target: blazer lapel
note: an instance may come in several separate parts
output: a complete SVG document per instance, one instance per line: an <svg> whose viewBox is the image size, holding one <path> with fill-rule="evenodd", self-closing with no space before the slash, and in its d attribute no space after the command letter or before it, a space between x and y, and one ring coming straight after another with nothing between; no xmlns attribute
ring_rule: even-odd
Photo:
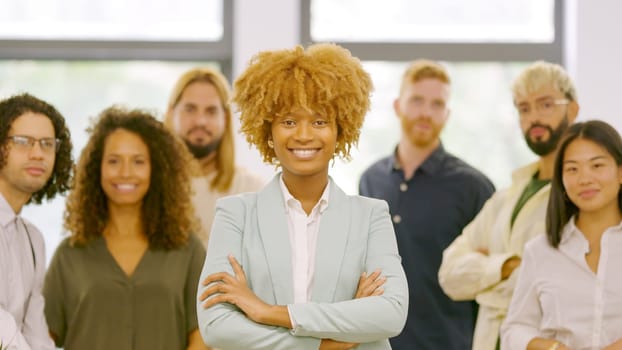
<svg viewBox="0 0 622 350"><path fill-rule="evenodd" d="M287 219L282 194L279 182L280 174L277 174L274 178L263 190L258 193L257 204L259 232L261 236L270 273L273 285L276 303L280 305L292 304L294 302L291 257Z"/></svg>
<svg viewBox="0 0 622 350"><path fill-rule="evenodd" d="M317 302L321 302L332 301L336 290L345 249L349 232L349 222L351 215L346 195L331 179L328 206L323 214L321 218L316 251L314 278L311 300Z"/></svg>

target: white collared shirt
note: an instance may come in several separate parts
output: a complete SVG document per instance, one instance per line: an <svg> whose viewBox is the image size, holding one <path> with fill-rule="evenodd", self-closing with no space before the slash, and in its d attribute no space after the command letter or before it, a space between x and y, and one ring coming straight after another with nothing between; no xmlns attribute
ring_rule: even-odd
<svg viewBox="0 0 622 350"><path fill-rule="evenodd" d="M0 341L6 349L55 349L49 334L43 311L44 305L41 291L45 269L45 263L43 239L39 231L30 223L16 215L4 197L0 193Z"/></svg>
<svg viewBox="0 0 622 350"><path fill-rule="evenodd" d="M622 267L622 224L606 229L601 239L601 251L596 275L588 266L584 256L589 251L589 245L585 237L575 225L573 217L563 229L562 238L558 250L550 246L545 235L535 238L526 245L517 284L507 317L502 329L502 349L525 349L529 341L535 337L555 339L572 349L601 349L622 338L622 278L620 274Z"/></svg>
<svg viewBox="0 0 622 350"><path fill-rule="evenodd" d="M291 253L295 303L304 303L310 300L314 274L317 241L321 217L328 204L330 181L325 188L320 199L316 204L309 215L304 211L300 202L292 196L284 183L281 175L279 182L284 197L285 209L287 214Z"/></svg>

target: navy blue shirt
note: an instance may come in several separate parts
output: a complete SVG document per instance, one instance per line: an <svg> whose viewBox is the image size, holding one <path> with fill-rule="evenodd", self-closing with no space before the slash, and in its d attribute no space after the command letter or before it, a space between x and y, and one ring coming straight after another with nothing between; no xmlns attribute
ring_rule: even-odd
<svg viewBox="0 0 622 350"><path fill-rule="evenodd" d="M445 151L441 144L418 168L411 179L406 180L395 155L384 158L374 164L363 173L359 186L360 195L386 200L388 203L409 288L409 308L407 322L401 334L389 340L394 350L448 349L465 350L471 349L472 339L477 308L474 301L454 302L445 295L438 282L438 272L441 263L443 250L461 233L463 229L476 215L494 191L494 186L486 176L463 161Z"/></svg>

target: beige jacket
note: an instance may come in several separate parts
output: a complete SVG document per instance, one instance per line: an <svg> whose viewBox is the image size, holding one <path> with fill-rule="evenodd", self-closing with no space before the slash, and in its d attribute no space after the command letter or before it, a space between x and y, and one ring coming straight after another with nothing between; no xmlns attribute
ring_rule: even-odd
<svg viewBox="0 0 622 350"><path fill-rule="evenodd" d="M248 192L255 192L261 189L267 181L256 175L241 167L236 167L231 186L227 192L219 192L211 188L210 184L215 176L215 173L200 177L193 178L192 185L194 193L192 199L196 214L200 221L201 225L201 231L198 235L206 248L214 216L217 199L228 196Z"/></svg>
<svg viewBox="0 0 622 350"><path fill-rule="evenodd" d="M504 262L512 256L521 256L525 243L535 236L545 232L545 219L550 189L550 185L546 185L527 201L515 219L514 226L510 228L511 216L517 201L528 183L539 167L536 162L515 171L512 176L512 185L508 188L497 192L489 199L476 217L444 252L439 274L440 285L448 296L455 300L476 300L480 306L473 342L473 350L494 350L499 336L500 327L508 308L514 288L518 269L516 269L508 279L501 281L501 269Z"/></svg>

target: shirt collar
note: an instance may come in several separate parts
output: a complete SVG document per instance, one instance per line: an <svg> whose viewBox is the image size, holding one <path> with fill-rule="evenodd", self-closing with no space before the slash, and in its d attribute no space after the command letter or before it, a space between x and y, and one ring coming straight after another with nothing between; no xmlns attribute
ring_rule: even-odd
<svg viewBox="0 0 622 350"><path fill-rule="evenodd" d="M2 193L0 193L0 224L4 227L13 222L17 216L10 205L9 204Z"/></svg>
<svg viewBox="0 0 622 350"><path fill-rule="evenodd" d="M576 255L585 254L589 249L589 243L578 229L575 224L575 216L572 216L568 223L564 227L562 231L562 235L559 244L559 249L567 252L572 255Z"/></svg>
<svg viewBox="0 0 622 350"><path fill-rule="evenodd" d="M580 233L575 223L575 215L573 215L568 222L567 222L562 231L562 235L560 240L560 244L561 244L569 240L571 236L575 235Z"/></svg>
<svg viewBox="0 0 622 350"><path fill-rule="evenodd" d="M282 172L279 178L279 182L283 196L285 207L286 212L289 212L290 207L290 203L298 203L299 206L301 204L296 198L292 196L283 180ZM312 212L316 210L319 205L319 212L322 214L327 207L332 180L329 176L328 182L318 202L313 208Z"/></svg>
<svg viewBox="0 0 622 350"><path fill-rule="evenodd" d="M587 251L589 250L589 244L587 240L581 231L577 227L575 223L576 215L573 215L563 229L562 234L560 241L560 246L567 246L571 247L578 246L582 248L582 250ZM622 232L622 221L617 225L609 228L608 230L613 230L618 232Z"/></svg>
<svg viewBox="0 0 622 350"><path fill-rule="evenodd" d="M530 181L534 174L539 170L539 166L538 162L534 162L527 165L517 169L512 173L512 178L514 182L525 181Z"/></svg>
<svg viewBox="0 0 622 350"><path fill-rule="evenodd" d="M441 142L439 145L424 161L419 167L418 169L420 169L426 173L433 175L439 171L445 158L447 154ZM390 170L401 170L401 166L398 159L397 154L398 147L395 147L393 155L390 159L389 164Z"/></svg>

